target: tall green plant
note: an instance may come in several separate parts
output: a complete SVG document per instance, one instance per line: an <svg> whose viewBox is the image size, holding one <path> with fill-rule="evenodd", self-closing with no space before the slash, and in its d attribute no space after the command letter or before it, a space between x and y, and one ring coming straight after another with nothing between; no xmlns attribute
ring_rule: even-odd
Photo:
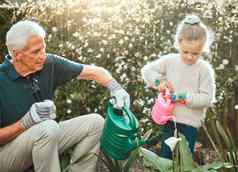
<svg viewBox="0 0 238 172"><path fill-rule="evenodd" d="M222 160L231 164L232 164L233 168L230 169L225 172L238 172L238 162L237 147L235 143L235 138L231 134L230 129L225 125L224 127L222 124L218 119L214 118L209 120L208 124L212 125L210 132L208 131L206 127L203 126L203 128L209 139L212 144L213 147L216 151L219 156L219 159L223 159ZM218 145L214 143L222 143L217 146Z"/></svg>
<svg viewBox="0 0 238 172"><path fill-rule="evenodd" d="M158 172L215 172L220 170L223 169L231 168L233 166L229 163L224 163L220 161L215 161L212 163L201 166L200 166L195 162L194 161L187 142L184 136L180 134L180 137L183 139L179 143L176 149L174 162L171 160L165 159L158 156L154 153L150 151L143 148L140 148L140 152L144 158L145 166L149 168L151 171Z"/></svg>

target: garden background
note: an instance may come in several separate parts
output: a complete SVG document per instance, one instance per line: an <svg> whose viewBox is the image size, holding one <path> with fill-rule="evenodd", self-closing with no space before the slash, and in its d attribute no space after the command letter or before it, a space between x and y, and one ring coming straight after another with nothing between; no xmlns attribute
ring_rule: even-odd
<svg viewBox="0 0 238 172"><path fill-rule="evenodd" d="M213 108L209 109L204 127L201 129L199 139L203 147L212 150L214 148L208 138L207 132L209 133L217 148L224 158L233 157L229 160L237 164L238 158L237 154L238 136L238 34L238 0L232 0L217 1L199 0L81 0L22 0L16 1L1 0L0 5L0 57L2 62L7 52L5 45L5 35L10 26L17 21L24 19L30 19L38 21L47 30L47 52L57 54L81 63L92 64L104 67L109 70L112 74L123 86L131 94L131 109L140 121L141 129L141 134L152 128L154 132L158 132L158 128L154 126L150 118L150 112L155 96L156 95L146 88L141 77L140 70L142 66L164 54L171 52L176 52L173 46L173 42L177 24L187 14L195 14L199 15L215 34L215 41L211 48L211 53L203 56L215 67L217 90L216 97L217 101ZM105 110L109 95L108 91L94 82L74 80L58 90L55 97L57 108L58 120L63 120L76 116L92 112L96 112L105 116ZM228 154L232 151L232 155Z"/></svg>

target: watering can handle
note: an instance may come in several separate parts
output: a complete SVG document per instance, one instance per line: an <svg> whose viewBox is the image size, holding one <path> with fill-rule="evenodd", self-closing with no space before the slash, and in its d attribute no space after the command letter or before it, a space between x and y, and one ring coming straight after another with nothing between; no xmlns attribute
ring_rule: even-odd
<svg viewBox="0 0 238 172"><path fill-rule="evenodd" d="M132 128L136 129L136 123L135 118L133 118L132 114L127 106L125 106L127 105L123 106L122 110L124 111L129 118L130 122L132 126Z"/></svg>
<svg viewBox="0 0 238 172"><path fill-rule="evenodd" d="M134 128L136 128L136 124L135 120L132 115L129 109L126 105L124 105L121 110L124 112L126 113L126 114L129 118L130 122L132 126L132 128L136 129ZM114 97L110 97L109 102L113 105L115 102L116 104L116 98ZM124 115L124 113L121 114ZM120 112L120 109L118 109L119 110Z"/></svg>

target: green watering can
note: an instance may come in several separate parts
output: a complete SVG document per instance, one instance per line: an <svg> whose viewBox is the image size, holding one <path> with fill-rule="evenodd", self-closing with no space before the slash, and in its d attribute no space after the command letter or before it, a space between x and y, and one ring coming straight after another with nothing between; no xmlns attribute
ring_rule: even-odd
<svg viewBox="0 0 238 172"><path fill-rule="evenodd" d="M139 123L134 114L130 111L128 107L123 107L122 110L115 109L111 103L109 103L107 109L107 115L103 131L100 142L103 153L107 155L116 160L123 160L129 157L132 150L146 143L146 141L142 139L139 140L137 135L139 127Z"/></svg>

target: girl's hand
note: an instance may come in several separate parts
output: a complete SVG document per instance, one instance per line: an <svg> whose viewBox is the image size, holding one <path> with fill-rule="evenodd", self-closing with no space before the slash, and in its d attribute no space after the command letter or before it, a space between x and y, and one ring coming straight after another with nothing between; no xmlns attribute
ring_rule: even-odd
<svg viewBox="0 0 238 172"><path fill-rule="evenodd" d="M167 88L170 92L173 92L173 87L171 82L164 80L162 80L159 85L158 87L158 91L161 92L166 92Z"/></svg>
<svg viewBox="0 0 238 172"><path fill-rule="evenodd" d="M177 103L186 104L187 104L188 96L189 96L188 93L184 92L182 92L180 93L174 94L175 97L174 97Z"/></svg>

